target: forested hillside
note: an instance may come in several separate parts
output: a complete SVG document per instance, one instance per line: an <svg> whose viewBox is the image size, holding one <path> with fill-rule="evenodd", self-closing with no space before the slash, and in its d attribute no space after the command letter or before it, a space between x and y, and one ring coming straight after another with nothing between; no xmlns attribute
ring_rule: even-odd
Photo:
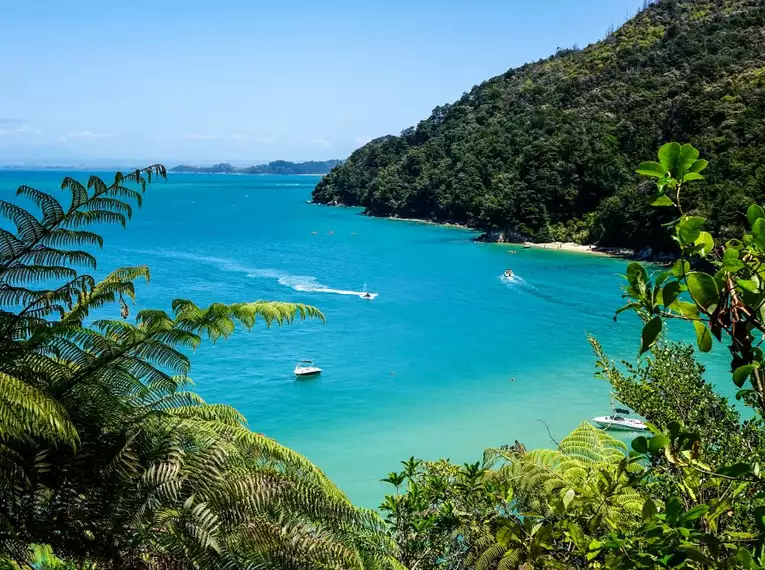
<svg viewBox="0 0 765 570"><path fill-rule="evenodd" d="M709 229L724 239L744 223L747 204L765 199L765 2L761 0L661 0L650 5L605 39L582 50L559 50L553 57L514 69L475 87L454 103L436 107L429 118L395 136L380 137L356 151L317 185L313 195L316 202L364 206L370 215L411 217L464 223L504 233L508 238L544 241L559 239L606 245L668 247L665 232L657 230L667 214L649 206L645 198L652 190L639 182L633 167L667 139L692 142L711 162L706 181L687 197L689 205L709 219Z"/></svg>

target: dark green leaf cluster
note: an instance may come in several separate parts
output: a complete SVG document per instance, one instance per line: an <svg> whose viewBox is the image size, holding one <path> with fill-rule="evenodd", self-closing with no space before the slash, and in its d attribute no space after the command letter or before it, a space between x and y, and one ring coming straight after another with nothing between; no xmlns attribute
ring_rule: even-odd
<svg viewBox="0 0 765 570"><path fill-rule="evenodd" d="M674 248L660 225L670 220L666 212L652 208L645 198L649 191L634 181L633 167L666 140L693 140L713 165L705 173L706 180L686 195L688 210L706 217L708 230L723 238L734 236L746 221L742 213L751 201L765 202L765 71L765 44L761 40L765 24L765 6L758 0L663 0L652 4L603 40L581 50L569 50L551 58L514 69L476 86L454 103L435 108L429 118L395 136L379 138L362 147L318 184L313 195L315 202L364 206L370 215L410 217L463 223L501 234L504 239L563 240L659 250ZM684 180L698 178L691 169Z"/></svg>

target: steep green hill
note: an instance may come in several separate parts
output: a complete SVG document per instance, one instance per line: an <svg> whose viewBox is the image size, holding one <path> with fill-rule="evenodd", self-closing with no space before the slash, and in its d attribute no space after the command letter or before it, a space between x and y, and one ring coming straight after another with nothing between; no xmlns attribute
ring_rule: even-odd
<svg viewBox="0 0 765 570"><path fill-rule="evenodd" d="M564 239L607 245L667 247L663 231L656 231L664 214L646 206L648 190L634 173L634 164L653 158L661 143L671 140L693 143L711 163L707 179L688 200L716 226L710 229L723 237L745 218L743 212L752 199L765 200L765 0L662 0L649 6L605 39L582 50L561 50L550 58L514 69L474 87L455 103L436 107L429 118L395 136L380 137L356 151L317 185L313 195L316 202L365 206L370 215L411 217L464 223L504 233L508 238L541 240Z"/></svg>

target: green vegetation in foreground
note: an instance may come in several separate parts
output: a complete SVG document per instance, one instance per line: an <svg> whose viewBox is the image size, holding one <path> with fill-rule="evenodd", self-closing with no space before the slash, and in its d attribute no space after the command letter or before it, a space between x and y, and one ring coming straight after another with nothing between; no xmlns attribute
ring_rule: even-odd
<svg viewBox="0 0 765 570"><path fill-rule="evenodd" d="M321 175L326 174L332 169L340 164L341 160L311 161L297 163L280 160L266 164L242 168L234 166L228 163L222 163L207 167L181 165L171 168L170 172L187 173L245 174L295 175Z"/></svg>
<svg viewBox="0 0 765 570"><path fill-rule="evenodd" d="M660 148L657 161L640 163L637 171L656 180L655 191L648 201L654 206L676 209L676 216L666 228L680 248L680 257L671 268L651 275L638 262L628 265L624 295L630 302L619 311L636 310L645 323L641 338L640 355L649 354L642 362L618 366L608 359L596 339L591 339L600 375L611 384L618 398L649 420L651 435L634 438L629 454L625 445L586 423L551 449L527 451L521 443L485 451L482 462L457 466L445 460L427 463L412 458L403 463L403 472L390 474L385 480L396 488L381 506L401 552L401 562L410 568L435 569L591 568L640 569L677 568L763 568L765 563L765 483L761 470L765 453L765 386L762 375L763 353L759 346L765 330L765 210L754 204L747 211L750 229L719 245L703 228L707 219L686 214L685 196L693 194L693 184L704 179L707 163L693 146L670 143ZM756 412L747 421L703 379L704 369L694 359L693 347L660 339L666 319L689 320L696 331L699 350L710 351L716 340L729 343L734 383L741 389L737 396Z"/></svg>
<svg viewBox="0 0 765 570"><path fill-rule="evenodd" d="M77 268L95 269L96 258L77 247L101 246L101 237L83 228L95 223L126 223L150 176L166 174L160 165L117 178L110 186L93 176L86 187L67 177L61 186L73 196L66 207L49 195L23 185L17 192L42 210L37 218L17 204L0 202L0 211L16 228L15 233L0 229L0 329L0 568L133 569L393 569L428 570L736 568L765 569L765 483L761 469L765 455L763 353L759 346L765 327L765 210L754 204L747 209L748 230L722 243L703 229L708 220L687 213L686 198L703 179L708 163L693 146L671 143L660 147L658 161L642 162L636 172L656 179L649 203L677 212L665 228L681 252L672 268L651 274L638 262L627 267L624 310L635 310L644 322L637 364L615 365L592 338L599 375L610 383L619 398L649 420L651 434L635 438L630 447L585 422L551 449L528 450L520 443L485 451L481 462L459 466L444 460L427 463L412 457L384 480L395 488L380 507L385 517L355 508L307 459L246 428L242 417L231 407L207 404L188 389L189 359L179 350L230 335L238 322L250 329L260 317L267 325L323 315L313 307L262 301L202 308L185 299L172 302L172 313L143 309L128 323L135 279L149 277L146 267L118 268L100 283ZM706 382L691 346L666 341L661 335L666 319L692 322L700 351L712 350L716 340L728 342L737 394L755 413L747 420ZM110 312L118 307L123 318L90 320L91 311Z"/></svg>
<svg viewBox="0 0 765 570"><path fill-rule="evenodd" d="M247 429L244 418L230 406L207 404L189 388L190 361L183 351L231 335L238 324L250 329L260 320L267 326L305 318L324 318L315 307L264 301L200 307L188 300L175 299L170 312L145 308L128 321L135 281L150 278L147 266L115 268L102 282L91 276L98 260L86 250L102 246L102 237L87 228L97 224L126 224L152 176L165 176L165 169L158 165L126 175L117 174L111 185L92 175L85 186L67 176L61 187L72 196L68 205L34 188L23 186L17 192L20 203L34 203L41 212L36 216L18 204L0 201L0 212L16 231L0 230L0 494L0 568L55 567L121 569L346 568L361 569L398 567L388 554L394 547L377 514L355 508L321 471L297 453Z"/></svg>
<svg viewBox="0 0 765 570"><path fill-rule="evenodd" d="M742 234L744 220L740 214L751 202L765 200L765 41L765 4L759 0L661 0L652 4L603 40L583 49L561 49L551 58L516 68L476 86L456 102L435 108L429 118L395 136L380 137L359 149L318 184L312 196L316 202L363 206L370 215L409 217L463 223L490 231L494 239L549 241L559 240L661 250L673 247L659 225L670 220L663 211L649 207L631 169L666 140L693 140L712 163L705 183L687 195L687 207L708 218L708 228L723 239Z"/></svg>

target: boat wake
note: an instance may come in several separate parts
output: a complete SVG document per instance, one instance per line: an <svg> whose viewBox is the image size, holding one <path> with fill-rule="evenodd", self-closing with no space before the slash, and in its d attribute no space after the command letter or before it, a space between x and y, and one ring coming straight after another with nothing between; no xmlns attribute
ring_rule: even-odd
<svg viewBox="0 0 765 570"><path fill-rule="evenodd" d="M296 291L303 292L333 294L362 297L367 292L353 290L337 289L329 287L319 282L316 278L309 276L304 276L284 274L276 278L280 285L289 287ZM270 275L264 275L262 271L248 274L249 277L270 277ZM377 298L378 293L369 293L371 299Z"/></svg>
<svg viewBox="0 0 765 570"><path fill-rule="evenodd" d="M366 291L339 289L333 288L319 282L314 276L296 275L273 269L264 269L249 267L228 259L215 257L197 255L183 252L165 251L152 251L130 250L135 253L154 255L176 259L182 259L215 266L223 271L235 273L244 273L247 277L276 280L278 284L300 292L333 294L359 297L369 299L377 298L378 293L369 293L369 297L365 297Z"/></svg>
<svg viewBox="0 0 765 570"><path fill-rule="evenodd" d="M505 285L509 287L522 286L528 286L527 282L521 277L515 273L511 278L504 274L503 274L498 277L500 281L502 281Z"/></svg>

